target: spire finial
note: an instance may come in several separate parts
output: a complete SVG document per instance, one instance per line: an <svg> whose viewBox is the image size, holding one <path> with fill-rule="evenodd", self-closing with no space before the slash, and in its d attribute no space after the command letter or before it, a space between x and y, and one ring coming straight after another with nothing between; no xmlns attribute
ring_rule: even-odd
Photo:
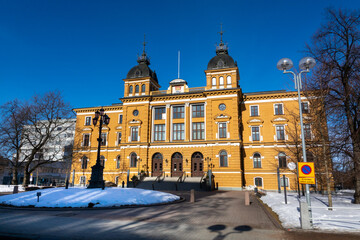
<svg viewBox="0 0 360 240"><path fill-rule="evenodd" d="M144 37L143 48L143 54L147 54L145 52L145 47L147 42L145 40L145 35L144 33Z"/></svg>
<svg viewBox="0 0 360 240"><path fill-rule="evenodd" d="M222 39L223 35L224 31L223 33L222 27L223 23L219 24L221 25L221 31L217 33L219 33L221 37L220 43L223 43Z"/></svg>

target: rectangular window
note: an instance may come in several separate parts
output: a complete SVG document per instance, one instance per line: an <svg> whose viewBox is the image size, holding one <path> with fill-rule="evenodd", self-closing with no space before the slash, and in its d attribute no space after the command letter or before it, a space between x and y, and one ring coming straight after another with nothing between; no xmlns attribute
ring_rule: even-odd
<svg viewBox="0 0 360 240"><path fill-rule="evenodd" d="M106 146L107 144L106 145L107 141L107 133L102 133L101 136L101 146Z"/></svg>
<svg viewBox="0 0 360 240"><path fill-rule="evenodd" d="M202 122L200 123L192 123L192 139L195 140L203 140L205 137L204 123Z"/></svg>
<svg viewBox="0 0 360 240"><path fill-rule="evenodd" d="M198 105L192 105L192 116L193 118L200 117L204 117L204 104L200 104Z"/></svg>
<svg viewBox="0 0 360 240"><path fill-rule="evenodd" d="M131 130L131 141L138 141L138 127L132 127Z"/></svg>
<svg viewBox="0 0 360 240"><path fill-rule="evenodd" d="M165 141L165 124L156 124L154 127L154 140L157 141Z"/></svg>
<svg viewBox="0 0 360 240"><path fill-rule="evenodd" d="M163 118L163 113L165 113L165 107L160 107L162 108L155 108L155 120L159 120L164 119L166 118Z"/></svg>
<svg viewBox="0 0 360 240"><path fill-rule="evenodd" d="M285 135L284 126L280 125L282 126L276 126L276 132L277 140L285 140Z"/></svg>
<svg viewBox="0 0 360 240"><path fill-rule="evenodd" d="M83 146L90 146L90 135L88 134L84 134L83 137Z"/></svg>
<svg viewBox="0 0 360 240"><path fill-rule="evenodd" d="M262 187L263 186L262 179L263 178L255 178L255 186L260 187Z"/></svg>
<svg viewBox="0 0 360 240"><path fill-rule="evenodd" d="M177 124L173 124L173 140L177 141L178 140L184 140L184 124L182 123L175 123Z"/></svg>
<svg viewBox="0 0 360 240"><path fill-rule="evenodd" d="M250 107L251 111L251 116L259 116L258 106L252 106Z"/></svg>
<svg viewBox="0 0 360 240"><path fill-rule="evenodd" d="M306 140L310 140L311 138L311 125L309 124L305 124L303 125L304 129L304 133L305 137Z"/></svg>
<svg viewBox="0 0 360 240"><path fill-rule="evenodd" d="M283 111L283 104L276 104L274 105L275 111L275 115L283 115L284 114Z"/></svg>
<svg viewBox="0 0 360 240"><path fill-rule="evenodd" d="M226 138L227 136L227 124L225 123L219 123L219 138Z"/></svg>
<svg viewBox="0 0 360 240"><path fill-rule="evenodd" d="M173 109L173 118L176 119L183 119L184 117L184 106L174 106Z"/></svg>
<svg viewBox="0 0 360 240"><path fill-rule="evenodd" d="M122 124L123 120L123 115L121 113L119 116L119 124Z"/></svg>
<svg viewBox="0 0 360 240"><path fill-rule="evenodd" d="M121 144L122 133L120 131L118 134L118 145Z"/></svg>
<svg viewBox="0 0 360 240"><path fill-rule="evenodd" d="M251 127L252 131L252 141L260 141L260 136L259 127L257 126L253 127Z"/></svg>
<svg viewBox="0 0 360 240"><path fill-rule="evenodd" d="M302 109L302 113L306 114L309 113L309 106L308 102L302 102L301 105Z"/></svg>
<svg viewBox="0 0 360 240"><path fill-rule="evenodd" d="M86 126L90 126L91 124L91 117L89 116L85 118L85 124Z"/></svg>
<svg viewBox="0 0 360 240"><path fill-rule="evenodd" d="M280 182L280 186L283 187L284 187L284 178L282 177L281 176ZM289 187L289 179L287 178L285 178L285 182L286 187Z"/></svg>

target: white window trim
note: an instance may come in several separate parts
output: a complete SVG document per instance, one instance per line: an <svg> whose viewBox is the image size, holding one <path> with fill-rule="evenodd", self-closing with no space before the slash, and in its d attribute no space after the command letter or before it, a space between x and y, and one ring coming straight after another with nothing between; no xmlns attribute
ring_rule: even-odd
<svg viewBox="0 0 360 240"><path fill-rule="evenodd" d="M218 129L217 133L216 134L216 138L219 139L226 139L230 138L229 124L228 120L227 122L216 122ZM223 124L224 123L226 127L226 137L224 138L220 138L220 124Z"/></svg>
<svg viewBox="0 0 360 240"><path fill-rule="evenodd" d="M124 116L122 115L124 114L119 114L118 117L118 124L122 124L120 121L120 116ZM124 117L122 117L122 118L123 118ZM123 122L123 119L122 120Z"/></svg>
<svg viewBox="0 0 360 240"><path fill-rule="evenodd" d="M83 185L82 184L86 185L86 176L82 175L81 177L80 175L79 184L79 185ZM84 181L81 180L84 179Z"/></svg>
<svg viewBox="0 0 360 240"><path fill-rule="evenodd" d="M214 87L215 86L216 87L217 86L217 80L216 77L212 77L212 79L211 79L211 86L213 86ZM214 82L214 80L216 81ZM215 83L215 84L214 84Z"/></svg>
<svg viewBox="0 0 360 240"><path fill-rule="evenodd" d="M83 136L83 140L81 146L84 147L84 143L85 135L89 135L89 145L85 147L90 147L91 145L91 134L89 133L84 133Z"/></svg>
<svg viewBox="0 0 360 240"><path fill-rule="evenodd" d="M120 145L119 142L119 134L123 132L116 132L116 139L115 146L119 146Z"/></svg>
<svg viewBox="0 0 360 240"><path fill-rule="evenodd" d="M287 179L288 187L287 185L286 189L290 189L290 178L289 177L285 177L286 181ZM283 183L283 176L280 177L280 188L283 189L284 187L285 186L281 186Z"/></svg>
<svg viewBox="0 0 360 240"><path fill-rule="evenodd" d="M229 167L229 158L232 156L224 149L223 149L221 150L220 150L216 156L219 160L219 167L221 168L225 167ZM221 158L220 153L223 151L227 152L226 153L227 159L227 166L221 166Z"/></svg>
<svg viewBox="0 0 360 240"><path fill-rule="evenodd" d="M259 168L255 168L254 163L254 159L253 161L254 157L253 156L257 153L260 155L260 163L261 167L260 168L262 168L262 163L263 161L262 160L264 157L261 153L257 152L254 152L252 156L250 156L251 161L252 159L253 165L254 170L255 169L259 169Z"/></svg>
<svg viewBox="0 0 360 240"><path fill-rule="evenodd" d="M275 127L275 131L274 140L277 141L287 141L288 139L288 135L286 133L286 125L288 124L278 124L274 125ZM277 126L283 126L284 128L284 138L286 139L282 140L278 140L277 137Z"/></svg>
<svg viewBox="0 0 360 240"><path fill-rule="evenodd" d="M260 110L259 105L250 105L250 111L249 115L252 117L259 117L260 115ZM252 112L251 109L252 106L257 106L258 110L258 115L256 116L252 116L251 113Z"/></svg>
<svg viewBox="0 0 360 240"><path fill-rule="evenodd" d="M249 126L251 130L250 131L249 141L254 142L262 142L263 140L263 136L261 134L261 129L262 125L251 125L253 126ZM255 127L259 127L259 141L253 141L252 134L253 133L252 128Z"/></svg>
<svg viewBox="0 0 360 240"><path fill-rule="evenodd" d="M307 103L308 107L308 113L310 113L311 112L310 105L309 101L301 101L301 103ZM302 108L302 110L303 110L303 109Z"/></svg>
<svg viewBox="0 0 360 240"><path fill-rule="evenodd" d="M92 116L85 116L84 126L91 126L92 120ZM88 125L86 125L86 119L89 118L90 118L90 124Z"/></svg>
<svg viewBox="0 0 360 240"><path fill-rule="evenodd" d="M107 132L103 132L100 134L105 135L105 142L106 140L105 145L100 145L103 147L107 147L108 145L108 133Z"/></svg>
<svg viewBox="0 0 360 240"><path fill-rule="evenodd" d="M275 116L282 115L284 115L284 104L282 103L274 103L273 106L273 111ZM275 105L282 105L282 114L276 114L275 107Z"/></svg>
<svg viewBox="0 0 360 240"><path fill-rule="evenodd" d="M226 78L226 85L232 85L232 79L230 75L229 74ZM230 78L230 82L229 84L229 80Z"/></svg>
<svg viewBox="0 0 360 240"><path fill-rule="evenodd" d="M140 140L140 126L136 126L134 127L130 127L130 131L129 142L139 142ZM138 128L138 140L137 141L133 141L132 138L132 133L133 129L136 129L134 128Z"/></svg>
<svg viewBox="0 0 360 240"><path fill-rule="evenodd" d="M225 77L221 76L219 78L219 86L224 86L225 85L224 78ZM221 82L222 82L222 83L221 84Z"/></svg>
<svg viewBox="0 0 360 240"><path fill-rule="evenodd" d="M265 189L265 186L263 177L257 176L253 178L253 182L255 187L257 187L255 183L255 179L257 178L261 178L262 180L262 184L261 188Z"/></svg>

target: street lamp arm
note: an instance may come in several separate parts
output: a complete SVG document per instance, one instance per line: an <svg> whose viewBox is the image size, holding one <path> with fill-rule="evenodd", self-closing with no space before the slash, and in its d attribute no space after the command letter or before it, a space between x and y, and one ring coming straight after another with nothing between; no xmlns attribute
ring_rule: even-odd
<svg viewBox="0 0 360 240"><path fill-rule="evenodd" d="M283 72L285 74L292 74L293 75L293 79L295 84L295 89L297 89L297 76L293 71L289 71L284 69Z"/></svg>

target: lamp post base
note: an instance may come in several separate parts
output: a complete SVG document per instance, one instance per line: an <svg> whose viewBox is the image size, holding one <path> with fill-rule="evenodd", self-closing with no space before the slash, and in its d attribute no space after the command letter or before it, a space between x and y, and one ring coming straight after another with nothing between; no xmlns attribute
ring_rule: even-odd
<svg viewBox="0 0 360 240"><path fill-rule="evenodd" d="M105 186L105 182L103 179L103 171L104 167L99 164L95 164L92 168L92 172L90 182L89 180L89 184L87 188L104 188Z"/></svg>

